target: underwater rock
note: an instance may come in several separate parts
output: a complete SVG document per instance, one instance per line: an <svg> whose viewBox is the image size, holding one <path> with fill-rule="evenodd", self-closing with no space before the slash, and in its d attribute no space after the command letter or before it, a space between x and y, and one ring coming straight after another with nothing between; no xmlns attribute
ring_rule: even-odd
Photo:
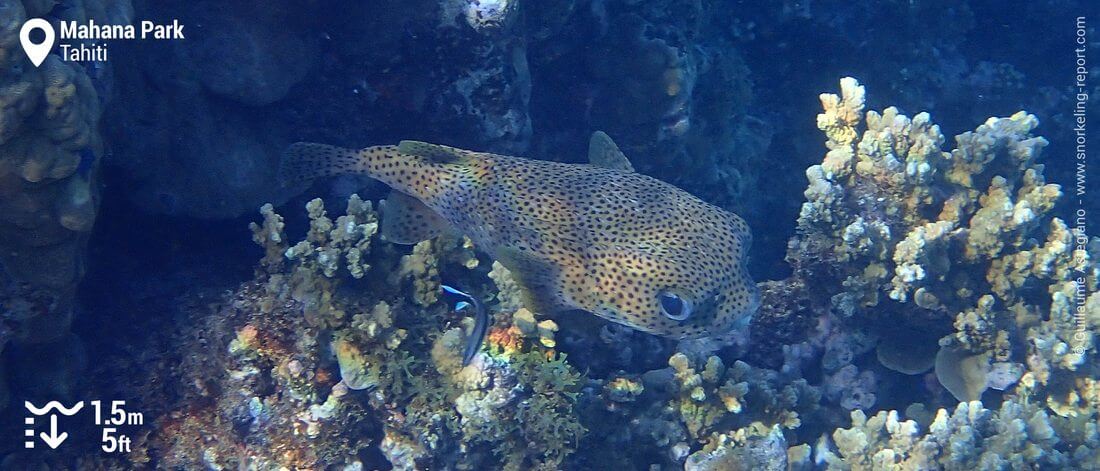
<svg viewBox="0 0 1100 471"><path fill-rule="evenodd" d="M587 114L592 126L618 137L640 172L654 175L697 193L711 195L709 199L720 206L752 207L740 198L752 193L758 186L757 169L763 170L762 155L770 143L772 129L764 122L748 114L753 94L748 70L736 47L728 42L717 10L691 2L641 2L616 9L609 9L604 34L594 45L583 50L592 82Z"/></svg>
<svg viewBox="0 0 1100 471"><path fill-rule="evenodd" d="M281 100L293 86L303 79L319 55L318 36L293 28L293 22L278 13L279 9L250 7L243 3L212 8L199 2L196 7L189 8L186 17L191 24L202 25L203 32L186 41L170 45L174 50L171 63L193 65L192 75L199 83L213 94L249 106L264 106ZM158 4L157 9L170 11L178 9Z"/></svg>
<svg viewBox="0 0 1100 471"><path fill-rule="evenodd" d="M116 64L118 87L127 91L107 108L106 134L115 146L107 159L116 177L130 183L127 197L147 212L207 218L236 217L267 202L280 203L289 197L288 189L279 187L274 171L274 160L294 127L277 111L276 104L314 67L320 36L307 30L303 6L283 5L276 8L257 2L244 2L228 6L210 2L140 2L136 4L137 15L142 18L178 20L191 32L184 41L122 41L112 50L111 63Z"/></svg>
<svg viewBox="0 0 1100 471"><path fill-rule="evenodd" d="M84 380L83 376L88 366L89 360L83 341L75 334L67 333L62 337L52 342L9 345L4 354L15 360L10 362L7 372L8 377L17 388L17 392L24 397L49 397L68 401L77 399L81 393Z"/></svg>
<svg viewBox="0 0 1100 471"><path fill-rule="evenodd" d="M7 60L4 97L0 102L0 187L0 236L4 249L0 259L0 269L16 283L23 283L53 300L39 312L62 313L71 309L75 287L83 273L82 250L94 220L97 202L95 169L102 146L97 130L100 113L99 99L90 79L83 71L50 55L39 68L21 66L26 57L19 53ZM34 333L48 339L64 334L68 325L62 324ZM6 12L16 13L20 10L12 8ZM12 47L12 41L0 47ZM21 22L18 16L10 20Z"/></svg>

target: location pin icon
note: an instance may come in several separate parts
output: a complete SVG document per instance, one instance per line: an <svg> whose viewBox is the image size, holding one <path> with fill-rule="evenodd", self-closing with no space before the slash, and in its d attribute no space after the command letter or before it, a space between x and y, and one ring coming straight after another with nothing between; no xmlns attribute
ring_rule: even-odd
<svg viewBox="0 0 1100 471"><path fill-rule="evenodd" d="M25 52L35 67L40 66L51 50L55 39L55 34L54 30L49 22L40 18L34 18L25 22L20 31L20 41ZM30 36L31 32L37 29L43 30L45 38L41 43L36 44L30 40Z"/></svg>

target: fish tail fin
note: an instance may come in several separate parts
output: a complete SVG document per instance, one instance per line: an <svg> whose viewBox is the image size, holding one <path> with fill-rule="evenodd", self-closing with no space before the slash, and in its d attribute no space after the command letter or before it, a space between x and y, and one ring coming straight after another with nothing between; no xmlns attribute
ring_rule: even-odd
<svg viewBox="0 0 1100 471"><path fill-rule="evenodd" d="M284 151L280 162L279 175L281 181L291 183L312 180L323 177L347 174L365 174L369 172L369 158L363 151L316 143L297 142L291 145Z"/></svg>

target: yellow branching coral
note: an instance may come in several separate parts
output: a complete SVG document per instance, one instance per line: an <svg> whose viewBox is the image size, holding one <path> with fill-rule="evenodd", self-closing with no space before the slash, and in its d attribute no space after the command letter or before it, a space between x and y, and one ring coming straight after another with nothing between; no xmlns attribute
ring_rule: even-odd
<svg viewBox="0 0 1100 471"><path fill-rule="evenodd" d="M856 128L861 120L865 104L865 89L853 78L847 77L841 80L841 96L830 94L822 94L820 98L824 112L817 116L817 124L820 129L824 130L828 139L827 146L832 150L848 147L853 145L858 136Z"/></svg>
<svg viewBox="0 0 1100 471"><path fill-rule="evenodd" d="M717 356L709 356L701 371L694 368L689 358L681 352L669 358L669 364L674 374L674 380L678 393L673 404L692 437L696 439L704 439L721 427L739 424L746 425L752 422L760 422L769 426L775 425L790 429L797 428L801 424L799 413L814 410L820 399L820 392L807 384L804 379L785 380L776 371L755 368L741 361L737 361L728 369Z"/></svg>
<svg viewBox="0 0 1100 471"><path fill-rule="evenodd" d="M346 212L334 221L328 217L322 200L315 199L306 204L310 220L310 228L305 239L291 246L285 237L283 217L274 212L270 204L262 206L263 223L250 223L254 242L264 248L265 255L260 264L269 275L268 288L274 299L290 298L302 303L309 318L319 325L341 323L348 313L334 302L335 278L341 268L354 278L362 278L370 267L366 262L372 239L378 228L377 217L370 202L365 202L353 194L348 201ZM288 273L284 269L286 262L294 263ZM272 309L271 303L266 303L264 309Z"/></svg>
<svg viewBox="0 0 1100 471"><path fill-rule="evenodd" d="M282 269L285 253L288 248L284 232L285 225L283 217L274 212L272 204L265 204L259 209L264 221L259 224L254 222L250 223L249 228L253 235L252 241L264 248L266 254L261 260L261 267L270 272L276 272Z"/></svg>
<svg viewBox="0 0 1100 471"><path fill-rule="evenodd" d="M489 276L493 281L496 286L498 291L497 298L500 304L500 310L504 312L512 312L516 311L524 306L519 286L508 270L498 262L494 261Z"/></svg>
<svg viewBox="0 0 1100 471"><path fill-rule="evenodd" d="M986 410L980 402L961 402L953 411L940 409L923 434L920 424L913 420L901 420L897 411L883 411L871 417L858 410L851 413L852 427L834 430L831 439L837 450L831 451L827 438L819 443L817 459L826 462L830 469L867 470L924 469L1053 469L1067 467L1090 469L1100 464L1095 427L1078 429L1060 436L1057 429L1066 430L1068 422L1058 420L1034 405L1005 401L998 410Z"/></svg>
<svg viewBox="0 0 1100 471"><path fill-rule="evenodd" d="M991 118L972 131L956 136L954 150L942 150L946 139L926 112L909 119L894 108L864 113L864 89L852 78L841 80L841 95L822 94L823 113L817 119L829 149L821 164L808 168L809 186L799 220L799 236L790 245L789 258L804 263L830 265L807 272L832 279L815 280L822 286L843 286L841 292L825 293L845 316L891 317L893 328L886 335L898 335L932 322L954 323L957 331L939 343L952 353L943 358L988 358L988 362L1010 365L1027 361L1030 380L1045 386L1054 370L1075 371L1098 354L1093 340L1100 325L1086 321L1090 296L1097 291L1099 270L1094 250L1081 250L1089 236L1072 234L1064 222L1050 214L1062 193L1058 185L1046 183L1039 158L1048 141L1032 134L1039 120L1022 111L1005 118ZM1089 375L1100 375L1096 368L1089 368Z"/></svg>
<svg viewBox="0 0 1100 471"><path fill-rule="evenodd" d="M422 306L428 306L433 304L437 301L440 288L439 267L439 261L436 255L435 245L440 242L436 239L420 241L413 248L412 253L402 257L399 271L394 275L399 278L410 278L412 285L412 297L416 303Z"/></svg>
<svg viewBox="0 0 1100 471"><path fill-rule="evenodd" d="M365 263L364 256L369 247L371 239L378 229L378 220L370 202L364 202L355 194L349 198L345 215L338 217L335 222L328 218L322 200L318 199L311 200L306 206L310 220L310 228L306 239L289 248L285 253L286 257L291 260L300 259L304 265L315 267L331 279L342 266L355 278L362 278L369 266Z"/></svg>
<svg viewBox="0 0 1100 471"><path fill-rule="evenodd" d="M642 383L636 380L620 376L609 381L604 387L604 392L608 399L614 402L631 402L635 401L637 397L643 393L645 389Z"/></svg>

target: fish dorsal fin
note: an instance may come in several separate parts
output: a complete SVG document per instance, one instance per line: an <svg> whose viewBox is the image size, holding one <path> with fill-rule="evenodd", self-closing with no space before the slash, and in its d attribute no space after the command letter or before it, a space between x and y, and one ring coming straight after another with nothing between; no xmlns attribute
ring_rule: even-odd
<svg viewBox="0 0 1100 471"><path fill-rule="evenodd" d="M447 231L449 226L445 220L422 202L413 197L397 191L391 191L390 195L385 199L381 207L382 211L381 233L384 240L399 244L412 245L424 240L430 239Z"/></svg>
<svg viewBox="0 0 1100 471"><path fill-rule="evenodd" d="M433 144L419 141L404 140L399 142L398 147L398 151L405 154L416 156L438 163L456 163L469 159L473 152L444 145Z"/></svg>
<svg viewBox="0 0 1100 471"><path fill-rule="evenodd" d="M601 167L628 172L634 172L633 166L609 136L605 133L601 131L596 131L591 136L589 145L588 156L590 164Z"/></svg>
<svg viewBox="0 0 1100 471"><path fill-rule="evenodd" d="M556 294L559 284L560 270L552 264L538 259L529 253L513 248L504 247L497 250L495 255L498 261L508 269L514 281L518 285L523 305L532 311L544 314L562 311L568 308Z"/></svg>

